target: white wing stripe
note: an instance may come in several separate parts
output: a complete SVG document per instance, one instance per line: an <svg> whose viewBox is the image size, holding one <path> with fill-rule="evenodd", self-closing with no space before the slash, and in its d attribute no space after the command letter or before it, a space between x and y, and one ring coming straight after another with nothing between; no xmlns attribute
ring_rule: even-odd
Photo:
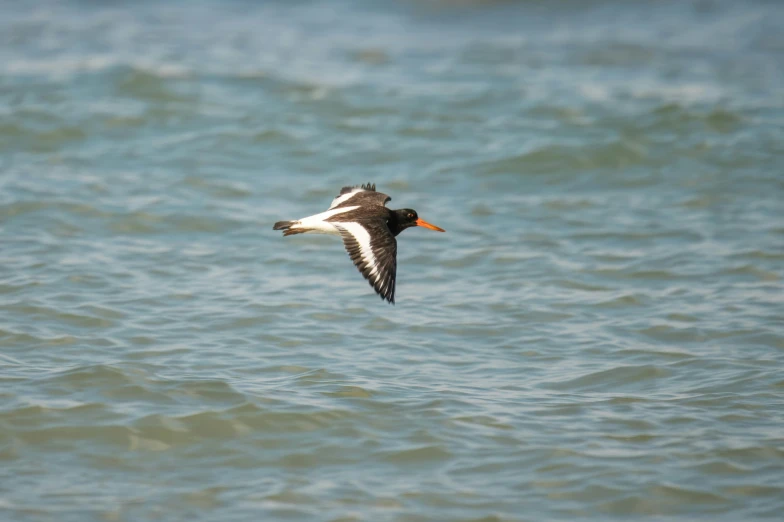
<svg viewBox="0 0 784 522"><path fill-rule="evenodd" d="M365 189L358 187L354 187L351 192L337 196L333 201L330 206L328 210L332 209L341 204L345 202L354 196L359 192L365 191Z"/></svg>
<svg viewBox="0 0 784 522"><path fill-rule="evenodd" d="M371 236L364 227L357 223L353 222L341 222L337 224L352 235L355 239L360 247L362 259L372 269L368 276L375 276L374 279L378 279L378 267L377 262L371 247Z"/></svg>
<svg viewBox="0 0 784 522"><path fill-rule="evenodd" d="M326 222L326 220L332 216L351 211L360 207L358 206L352 206L337 209L333 209L314 215L300 219L297 223L291 226L292 229L305 228L312 233L317 233L339 235L339 233L332 223Z"/></svg>

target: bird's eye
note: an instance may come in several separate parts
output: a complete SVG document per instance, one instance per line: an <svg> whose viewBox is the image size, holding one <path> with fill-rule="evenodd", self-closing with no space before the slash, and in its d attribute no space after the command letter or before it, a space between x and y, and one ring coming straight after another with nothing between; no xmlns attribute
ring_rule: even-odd
<svg viewBox="0 0 784 522"><path fill-rule="evenodd" d="M415 216L411 213L409 213L408 216L409 218L413 218Z"/></svg>

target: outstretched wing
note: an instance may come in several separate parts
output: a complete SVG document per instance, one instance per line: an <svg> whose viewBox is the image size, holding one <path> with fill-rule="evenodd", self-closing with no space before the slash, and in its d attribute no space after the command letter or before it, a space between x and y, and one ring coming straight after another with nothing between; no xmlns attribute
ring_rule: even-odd
<svg viewBox="0 0 784 522"><path fill-rule="evenodd" d="M343 187L338 195L332 202L328 210L349 205L353 206L358 205L384 205L392 199L387 195L376 191L375 184L368 183L363 185L350 187L350 186Z"/></svg>
<svg viewBox="0 0 784 522"><path fill-rule="evenodd" d="M355 222L343 222L334 224L343 237L344 245L350 257L359 270L382 299L386 299L389 303L394 304L394 300L396 276L396 258L397 244L384 219L367 219Z"/></svg>

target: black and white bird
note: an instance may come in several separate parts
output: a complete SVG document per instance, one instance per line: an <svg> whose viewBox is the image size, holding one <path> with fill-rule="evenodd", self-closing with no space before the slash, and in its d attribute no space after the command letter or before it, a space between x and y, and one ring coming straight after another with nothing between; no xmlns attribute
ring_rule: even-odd
<svg viewBox="0 0 784 522"><path fill-rule="evenodd" d="M293 221L280 221L274 224L273 230L282 230L284 236L306 233L328 234L341 236L345 247L351 259L379 296L394 305L396 277L396 264L397 245L396 236L409 227L418 226L441 232L446 231L419 218L416 211L411 209L390 210L384 206L391 199L388 195L375 191L375 184L368 183L360 186L344 187L333 201L327 211Z"/></svg>

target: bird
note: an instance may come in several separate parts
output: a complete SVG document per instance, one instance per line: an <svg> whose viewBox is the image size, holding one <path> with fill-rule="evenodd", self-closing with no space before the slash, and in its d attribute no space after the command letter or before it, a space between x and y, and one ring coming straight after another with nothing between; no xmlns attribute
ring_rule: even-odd
<svg viewBox="0 0 784 522"><path fill-rule="evenodd" d="M337 235L342 238L347 253L359 271L381 298L394 306L397 268L397 236L405 229L416 226L440 232L446 231L421 219L414 209L405 209L391 210L385 206L392 198L376 190L375 184L367 183L359 185L343 187L325 212L291 221L279 221L274 224L273 230L283 230L283 236L307 233Z"/></svg>

